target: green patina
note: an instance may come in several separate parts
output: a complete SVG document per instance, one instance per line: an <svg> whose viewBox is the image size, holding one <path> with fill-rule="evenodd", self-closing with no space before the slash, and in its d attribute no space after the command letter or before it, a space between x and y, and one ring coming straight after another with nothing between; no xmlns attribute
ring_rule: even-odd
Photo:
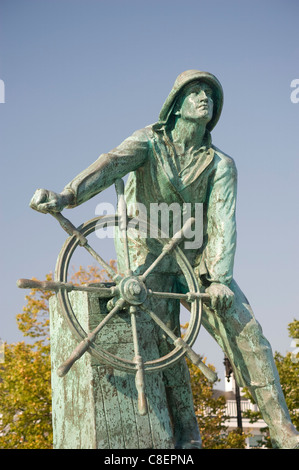
<svg viewBox="0 0 299 470"><path fill-rule="evenodd" d="M51 337L53 370L58 368L60 378L53 373L53 406L55 446L61 448L201 448L201 442L195 415L187 366L181 356L164 363L177 347L209 375L191 348L196 324L202 324L218 343L230 360L239 385L248 387L269 426L273 447L292 448L298 446L298 433L292 424L279 381L270 346L254 316L248 301L233 278L233 269L236 244L236 207L237 173L234 160L212 144L211 133L221 114L223 99L222 87L216 77L206 72L188 70L178 77L161 110L158 122L137 131L109 153L100 155L98 159L69 183L61 193L38 189L30 203L33 209L54 215L76 243L85 247L103 266L103 261L87 243L88 228L75 229L59 212L66 207L76 207L115 183L118 194L118 228L115 241L118 257L118 275L114 277L116 287L98 286L96 291L67 293L67 278L65 272L68 262L59 260L55 285L51 287L59 293L51 301ZM203 244L187 249L175 237L161 247L160 241L150 237L137 237L127 230L126 200L129 209L128 216L134 218L133 208L141 202L148 214L155 203L177 204L182 208L191 207L190 218L196 215L194 205L201 203L203 208L202 226ZM181 340L179 318L180 300L191 312L194 323L192 332L185 342ZM122 356L128 361L121 372L121 361L104 366L97 348ZM163 368L151 371L149 364L162 356ZM120 179L130 173L124 193ZM73 333L68 331L67 322L61 322L64 314ZM165 297L151 294L156 291L166 293ZM75 347L74 352L67 361L60 365Z"/></svg>

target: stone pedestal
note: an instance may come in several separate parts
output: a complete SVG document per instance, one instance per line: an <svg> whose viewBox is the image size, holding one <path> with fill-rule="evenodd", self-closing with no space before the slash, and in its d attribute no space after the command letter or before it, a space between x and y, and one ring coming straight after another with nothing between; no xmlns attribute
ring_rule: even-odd
<svg viewBox="0 0 299 470"><path fill-rule="evenodd" d="M101 364L87 352L73 366L66 376L62 378L58 377L56 370L69 356L77 344L62 315L55 295L50 300L51 361L52 367L52 388L54 448L61 449L173 449L173 433L167 406L165 389L161 372L146 374L146 391L148 406L148 415L140 416L137 409L137 393L135 385L135 376ZM101 347L120 357L132 360L134 356L131 328L129 314L123 311L112 318L98 336L97 340ZM70 292L70 298L73 309L84 330L88 332L95 328L107 313L105 300L99 299L96 294L84 292ZM157 358L158 354L154 339L154 331L151 321L139 314L138 323L138 333L142 354L145 360Z"/></svg>

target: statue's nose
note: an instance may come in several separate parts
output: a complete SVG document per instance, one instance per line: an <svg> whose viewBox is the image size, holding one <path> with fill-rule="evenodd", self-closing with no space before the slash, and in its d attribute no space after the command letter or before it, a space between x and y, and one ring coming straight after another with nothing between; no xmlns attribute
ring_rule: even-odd
<svg viewBox="0 0 299 470"><path fill-rule="evenodd" d="M200 93L199 98L200 98L200 102L207 102L208 100L208 96L204 90L203 89Z"/></svg>

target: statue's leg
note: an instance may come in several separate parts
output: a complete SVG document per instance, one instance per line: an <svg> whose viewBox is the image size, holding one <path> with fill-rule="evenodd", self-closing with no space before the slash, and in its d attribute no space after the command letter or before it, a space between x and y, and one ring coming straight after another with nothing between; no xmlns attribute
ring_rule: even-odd
<svg viewBox="0 0 299 470"><path fill-rule="evenodd" d="M299 445L299 434L292 423L280 383L279 377L273 357L271 346L265 337L259 324L256 320L248 301L236 283L232 281L230 288L235 293L234 306L221 315L205 306L202 322L204 326L218 342L228 357L233 367L238 385L248 387L260 410L264 420L269 427L270 435L273 447L284 448L292 448Z"/></svg>
<svg viewBox="0 0 299 470"><path fill-rule="evenodd" d="M173 428L175 444L175 448L201 448L201 440L197 421L194 409L193 397L191 387L189 370L184 358L174 365L168 368L163 371L164 382L166 390L168 406ZM151 307L164 323L178 336L181 334L179 316L180 316L180 304L178 300L162 299L151 299ZM176 276L165 273L156 273L148 277L147 284L152 290L168 292L176 291ZM161 328L157 327L156 332L159 351L161 356L168 354L173 348L172 342L168 340Z"/></svg>
<svg viewBox="0 0 299 470"><path fill-rule="evenodd" d="M195 414L193 398L190 381L190 374L185 359L181 360L175 365L165 371L164 376L168 404L170 411L173 424L175 443L175 448L180 449L190 449L194 448L198 449L202 449L202 443L198 426L197 419Z"/></svg>

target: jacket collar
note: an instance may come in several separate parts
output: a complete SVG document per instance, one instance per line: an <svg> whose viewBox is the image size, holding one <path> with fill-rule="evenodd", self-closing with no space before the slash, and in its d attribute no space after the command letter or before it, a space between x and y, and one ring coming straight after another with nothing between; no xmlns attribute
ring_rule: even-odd
<svg viewBox="0 0 299 470"><path fill-rule="evenodd" d="M194 182L212 162L214 158L214 151L212 147L212 141L210 132L206 131L202 146L194 153L194 159L188 163L188 165L179 172L176 163L178 157L174 146L171 139L165 129L166 128L161 128L158 132L154 132L154 145L155 153L166 177L176 192L179 191L180 193Z"/></svg>

